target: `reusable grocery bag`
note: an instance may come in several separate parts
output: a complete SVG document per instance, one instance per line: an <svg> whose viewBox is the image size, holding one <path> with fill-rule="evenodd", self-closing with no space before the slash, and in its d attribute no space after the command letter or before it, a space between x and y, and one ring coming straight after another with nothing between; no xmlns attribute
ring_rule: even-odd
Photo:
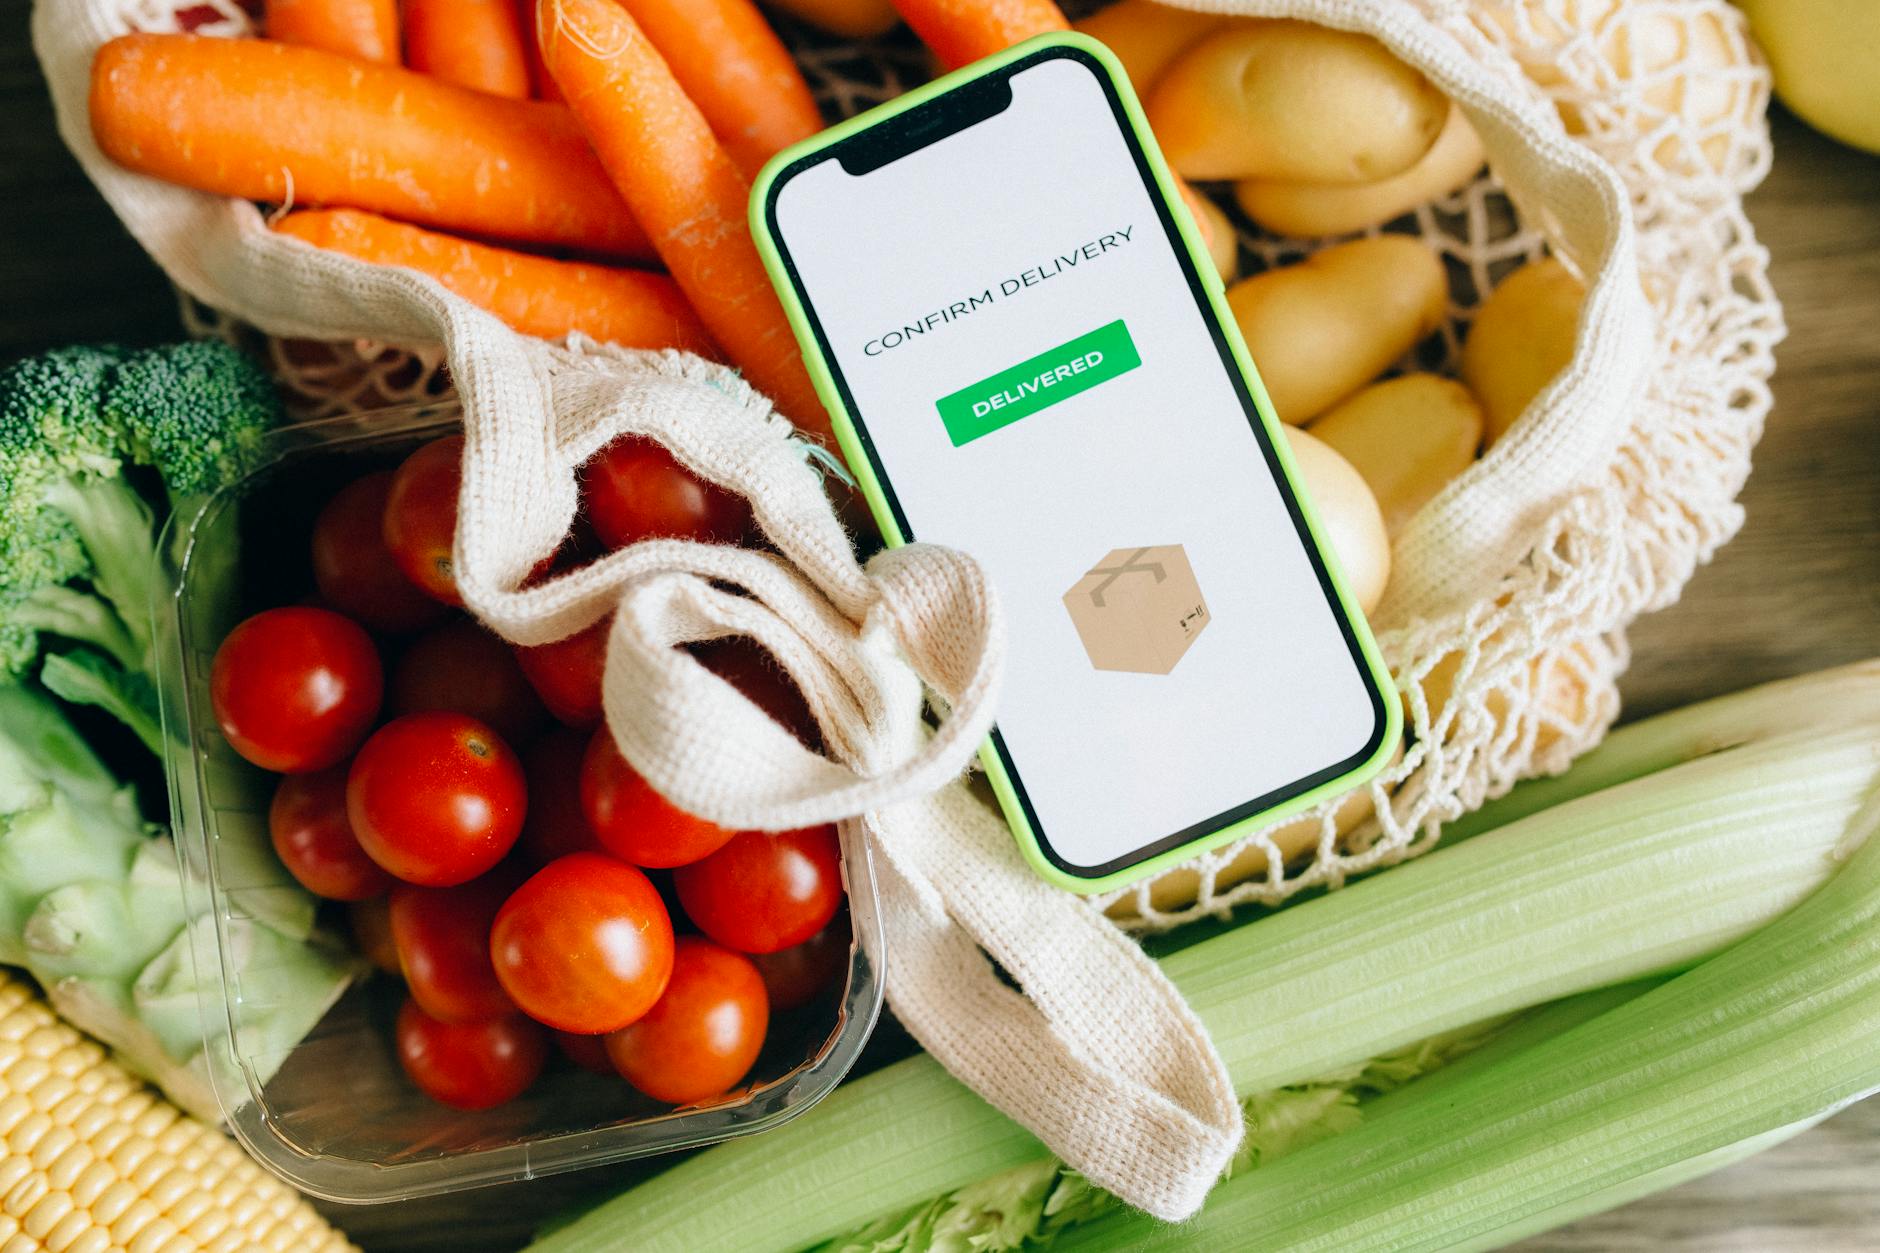
<svg viewBox="0 0 1880 1253"><path fill-rule="evenodd" d="M468 448L456 566L467 604L515 642L546 643L614 612L604 689L608 723L629 762L677 804L725 825L776 830L841 819L846 837L871 839L881 865L888 997L897 1015L940 1062L1098 1184L1164 1219L1193 1213L1240 1138L1234 1092L1204 1030L1170 984L1102 909L1154 929L1249 900L1270 901L1423 851L1444 821L1595 743L1613 716L1627 622L1665 603L1741 521L1735 498L1769 402L1766 383L1781 322L1740 197L1767 169L1766 78L1732 9L1716 0L1629 5L1613 0L1188 0L1185 8L1305 19L1373 34L1460 103L1485 144L1492 174L1416 217L1416 230L1462 274L1447 341L1502 271L1549 248L1587 281L1575 357L1493 450L1425 507L1397 540L1391 590L1373 622L1407 704L1408 749L1375 783L1310 815L1311 860L1291 867L1274 829L1093 903L1051 889L1026 871L1002 822L964 776L994 713L1002 654L997 596L970 555L914 544L859 565L822 487L821 461L734 372L685 357L527 340L419 274L372 266L269 233L261 209L134 176L101 157L86 128L87 66L100 42L133 29L177 29L165 0L37 0L33 30L65 139L126 225L183 291L224 325L245 324L280 340L342 341L398 363L444 361L464 406ZM775 554L655 540L527 589L523 578L566 532L577 507L574 468L608 440L631 431L661 440L694 473L748 496ZM772 651L804 689L828 750L814 755L674 645L729 634L751 635ZM896 79L856 80L868 50L821 49L807 69L844 111L893 92ZM234 0L207 0L188 9L196 28L224 35L247 29ZM1248 239L1268 263L1317 245ZM397 399L391 372L349 395Z"/></svg>

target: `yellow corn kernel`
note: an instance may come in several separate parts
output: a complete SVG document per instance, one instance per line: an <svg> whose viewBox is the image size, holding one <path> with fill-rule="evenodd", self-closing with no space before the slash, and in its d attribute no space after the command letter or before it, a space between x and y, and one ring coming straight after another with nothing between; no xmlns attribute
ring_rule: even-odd
<svg viewBox="0 0 1880 1253"><path fill-rule="evenodd" d="M181 1114L108 1058L102 1048L57 1018L26 984L0 974L0 1214L0 1253L206 1253L212 1249L292 1249L299 1253L335 1253L352 1247L286 1186L267 1175L222 1134Z"/></svg>

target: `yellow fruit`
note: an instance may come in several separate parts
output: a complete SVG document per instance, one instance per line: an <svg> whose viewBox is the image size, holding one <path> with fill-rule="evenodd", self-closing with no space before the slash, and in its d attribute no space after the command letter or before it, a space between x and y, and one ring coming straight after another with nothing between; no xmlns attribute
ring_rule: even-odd
<svg viewBox="0 0 1880 1253"><path fill-rule="evenodd" d="M1346 234L1387 222L1422 204L1468 184L1485 161L1481 142L1459 107L1451 106L1441 132L1430 150L1410 168L1390 178L1368 183L1332 183L1250 179L1237 183L1235 193L1239 204L1249 218L1274 234L1304 238Z"/></svg>
<svg viewBox="0 0 1880 1253"><path fill-rule="evenodd" d="M1531 402L1571 360L1584 291L1580 282L1556 259L1549 257L1522 267L1503 280L1480 309L1463 345L1460 374L1481 404L1486 418L1485 446L1491 445L1509 429Z"/></svg>
<svg viewBox="0 0 1880 1253"><path fill-rule="evenodd" d="M1375 379L1440 324L1448 292L1442 266L1431 251L1414 239L1395 234L1337 244L1298 263L1246 278L1229 289L1228 302L1280 420L1300 425Z"/></svg>
<svg viewBox="0 0 1880 1253"><path fill-rule="evenodd" d="M1388 532L1394 536L1426 502L1473 463L1482 438L1484 419L1481 409L1466 387L1453 380L1428 373L1413 373L1368 386L1312 422L1309 432L1345 457L1375 494Z"/></svg>
<svg viewBox="0 0 1880 1253"><path fill-rule="evenodd" d="M1449 103L1429 81L1368 37L1297 21L1270 21L1216 31L1179 54L1163 71L1147 98L1147 115L1172 167L1186 177L1205 179L1269 178L1324 182L1367 182L1396 175L1412 165L1431 148L1445 120Z"/></svg>
<svg viewBox="0 0 1880 1253"><path fill-rule="evenodd" d="M1176 8L1146 0L1121 0L1073 24L1073 28L1106 44L1122 63L1135 92L1144 99L1169 62L1204 35L1230 23L1233 19Z"/></svg>
<svg viewBox="0 0 1880 1253"><path fill-rule="evenodd" d="M1739 0L1739 7L1747 14L1754 36L1771 63L1777 93L1789 107L1812 126L1845 143L1880 154L1880 4L1872 0Z"/></svg>
<svg viewBox="0 0 1880 1253"><path fill-rule="evenodd" d="M1304 489L1351 591L1365 613L1370 613L1382 599L1390 572L1390 545L1378 504L1362 477L1340 454L1302 430L1284 428Z"/></svg>

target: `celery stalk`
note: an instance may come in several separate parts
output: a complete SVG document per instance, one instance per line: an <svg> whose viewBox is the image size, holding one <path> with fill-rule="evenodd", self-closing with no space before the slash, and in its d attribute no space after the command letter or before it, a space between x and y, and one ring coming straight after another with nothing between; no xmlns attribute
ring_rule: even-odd
<svg viewBox="0 0 1880 1253"><path fill-rule="evenodd" d="M1664 713L1615 729L1602 743L1577 759L1564 774L1525 781L1506 794L1447 824L1442 833L1443 844L1453 844L1571 799L1732 748L1806 731L1819 734L1880 722L1880 658L1868 660L1773 682Z"/></svg>
<svg viewBox="0 0 1880 1253"><path fill-rule="evenodd" d="M1228 1176L1264 1166L1300 1148L1352 1128L1389 1110L1407 1091L1440 1092L1441 1085L1576 1026L1646 991L1653 980L1590 992L1517 1015L1437 1037L1309 1082L1249 1096L1242 1102L1247 1136L1228 1171ZM1121 1208L1121 1203L1052 1158L992 1176L817 1247L816 1253L912 1253L917 1250L971 1250L975 1253L1007 1253L1051 1243L1060 1231Z"/></svg>
<svg viewBox="0 0 1880 1253"><path fill-rule="evenodd" d="M1283 1087L1448 1030L1596 987L1688 966L1797 906L1831 874L1831 852L1880 773L1871 728L1827 737L1789 737L1727 750L1580 798L1184 949L1162 963L1210 1029L1241 1094ZM802 1117L759 1138L730 1142L691 1158L547 1236L535 1248L562 1253L612 1248L625 1231L639 1250L797 1249L1047 1155L1039 1143L921 1055L844 1086Z"/></svg>
<svg viewBox="0 0 1880 1253"><path fill-rule="evenodd" d="M1858 806L1880 777L1871 727L1822 738L1794 737L1731 750L1575 800L1272 916L1171 957L1164 965L1203 1016L1240 1090L1274 1087L1396 1048L1423 1037L1591 988L1686 966L1753 931L1809 896L1834 870L1830 854Z"/></svg>
<svg viewBox="0 0 1880 1253"><path fill-rule="evenodd" d="M1528 1216L1490 1236L1477 1239L1462 1247L1470 1249L1495 1249L1619 1207L1734 1165L1780 1144L1821 1123L1837 1111L1827 1111L1787 1126L1781 1127L1696 1156L1670 1166L1629 1179L1616 1186Z"/></svg>
<svg viewBox="0 0 1880 1253"><path fill-rule="evenodd" d="M1880 1088L1880 839L1880 788L1849 825L1847 843L1859 849L1826 886L1781 918L1683 975L1564 1034L1450 1084L1433 1099L1415 1100L1413 1086L1387 1115L1220 1186L1194 1222L1166 1226L1135 1213L1113 1215L1067 1232L1058 1247L1208 1250L1331 1249L1343 1251L1490 1248L1537 1229L1537 1223L1581 1216L1597 1205L1633 1198L1649 1182L1675 1182Z"/></svg>

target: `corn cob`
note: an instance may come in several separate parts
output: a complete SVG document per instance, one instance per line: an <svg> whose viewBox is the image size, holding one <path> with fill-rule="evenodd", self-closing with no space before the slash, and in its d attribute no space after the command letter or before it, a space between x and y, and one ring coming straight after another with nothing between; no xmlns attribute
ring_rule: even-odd
<svg viewBox="0 0 1880 1253"><path fill-rule="evenodd" d="M0 973L0 1253L234 1253L250 1250L338 1253L353 1247L296 1193L254 1164L231 1139L176 1109L110 1059L103 1048L59 1019L22 980Z"/></svg>

